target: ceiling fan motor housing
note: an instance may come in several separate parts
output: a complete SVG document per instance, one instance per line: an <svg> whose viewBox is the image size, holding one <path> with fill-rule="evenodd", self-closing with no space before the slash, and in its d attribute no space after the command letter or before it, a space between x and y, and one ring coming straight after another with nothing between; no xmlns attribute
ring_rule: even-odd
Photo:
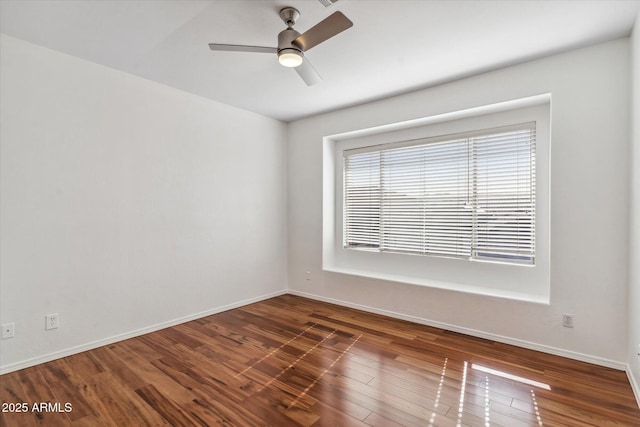
<svg viewBox="0 0 640 427"><path fill-rule="evenodd" d="M296 55L299 59L294 64L288 65L280 59L280 63L286 66L290 66L294 67L299 65L302 61L303 53L301 49L292 43L300 34L300 33L295 30L291 28L289 28L279 33L278 38L278 54L279 58L285 55Z"/></svg>
<svg viewBox="0 0 640 427"><path fill-rule="evenodd" d="M278 51L285 49L294 49L302 53L302 50L298 47L292 43L300 34L299 32L291 28L289 28L279 33L278 38Z"/></svg>

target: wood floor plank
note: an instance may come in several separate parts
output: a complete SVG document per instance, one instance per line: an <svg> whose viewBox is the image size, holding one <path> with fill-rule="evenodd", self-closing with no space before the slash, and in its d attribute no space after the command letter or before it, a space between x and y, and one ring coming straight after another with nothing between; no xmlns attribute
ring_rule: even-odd
<svg viewBox="0 0 640 427"><path fill-rule="evenodd" d="M183 407L161 392L151 384L149 384L136 390L136 392L146 403L162 417L164 422L168 425L186 427L197 425L201 425L206 426L208 422L202 421L204 415L197 417L192 417ZM211 421L217 422L219 420L215 419ZM126 425L126 421L125 423L121 425Z"/></svg>
<svg viewBox="0 0 640 427"><path fill-rule="evenodd" d="M2 425L10 426L14 425L28 427L41 425L36 413L31 411L32 398L25 389L17 372L10 375L3 375L0 379L1 398L2 403L12 404L14 407L8 407L6 411L2 411Z"/></svg>
<svg viewBox="0 0 640 427"><path fill-rule="evenodd" d="M51 383L53 392L57 402L72 403L72 411L68 413L69 419L73 422L85 417L93 415L92 407L80 393L78 387L66 378L64 378Z"/></svg>
<svg viewBox="0 0 640 427"><path fill-rule="evenodd" d="M40 373L40 367L35 367L34 372L32 375L23 370L19 372L19 380L23 387L27 395L31 397L29 404L32 413L36 415L39 423L50 426L64 426L71 422L66 412L60 413L54 412L47 409L42 410L41 403L58 403L50 385L46 381ZM33 409L34 406L40 409Z"/></svg>
<svg viewBox="0 0 640 427"><path fill-rule="evenodd" d="M624 372L456 333L290 295L284 295L1 376L0 397L3 403L26 403L30 409L25 413L0 412L0 425L8 427L53 426L245 426L306 427L483 426L526 427L640 426L640 410ZM56 402L72 404L72 412L45 410ZM45 403L44 410L31 410L33 403Z"/></svg>

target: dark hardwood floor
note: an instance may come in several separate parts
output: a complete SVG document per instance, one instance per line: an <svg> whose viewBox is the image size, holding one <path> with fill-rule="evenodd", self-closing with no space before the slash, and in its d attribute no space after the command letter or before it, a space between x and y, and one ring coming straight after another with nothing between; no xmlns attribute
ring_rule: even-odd
<svg viewBox="0 0 640 427"><path fill-rule="evenodd" d="M0 419L1 426L226 426L565 426L640 426L640 412L624 372L415 324L292 296L286 295L1 376L0 397L4 407Z"/></svg>

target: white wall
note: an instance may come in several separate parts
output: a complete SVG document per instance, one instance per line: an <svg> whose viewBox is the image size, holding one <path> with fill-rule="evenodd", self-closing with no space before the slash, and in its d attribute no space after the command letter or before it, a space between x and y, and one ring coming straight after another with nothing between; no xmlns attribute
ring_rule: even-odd
<svg viewBox="0 0 640 427"><path fill-rule="evenodd" d="M290 123L288 156L289 252L288 283L293 292L432 324L619 368L625 367L628 320L627 310L628 224L629 68L629 39L611 42L539 60L393 98ZM531 303L353 276L322 271L322 246L323 136L466 109L551 92L551 216L550 220L551 294L549 305ZM571 329L561 327L561 313L574 314L575 327Z"/></svg>
<svg viewBox="0 0 640 427"><path fill-rule="evenodd" d="M631 127L631 162L630 224L629 302L629 337L628 346L629 374L639 405L640 403L640 13L637 18L631 39L632 74Z"/></svg>
<svg viewBox="0 0 640 427"><path fill-rule="evenodd" d="M1 341L0 370L7 371L141 332L286 290L286 124L189 94L2 35L0 104L1 136L1 242L0 311L2 323L15 322L15 338ZM59 312L60 328L44 332L44 315Z"/></svg>

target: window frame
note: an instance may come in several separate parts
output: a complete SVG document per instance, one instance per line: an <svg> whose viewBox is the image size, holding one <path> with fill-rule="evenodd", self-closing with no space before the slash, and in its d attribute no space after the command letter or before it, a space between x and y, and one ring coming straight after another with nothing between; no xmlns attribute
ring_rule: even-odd
<svg viewBox="0 0 640 427"><path fill-rule="evenodd" d="M417 285L481 295L545 304L550 304L550 210L551 94L542 94L529 97L423 117L416 119L342 132L323 137L322 154L323 158L322 251L322 267L324 271L395 283ZM346 250L342 246L342 208L343 188L342 151L346 149L428 137L471 130L496 127L535 120L537 124L536 139L536 265L531 265L479 260L478 262L444 257L432 257L371 251Z"/></svg>

